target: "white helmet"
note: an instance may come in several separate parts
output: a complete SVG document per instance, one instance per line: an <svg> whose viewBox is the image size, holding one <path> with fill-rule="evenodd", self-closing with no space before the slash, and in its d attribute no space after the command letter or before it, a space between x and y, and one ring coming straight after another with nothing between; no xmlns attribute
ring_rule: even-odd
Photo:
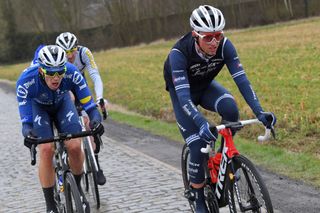
<svg viewBox="0 0 320 213"><path fill-rule="evenodd" d="M54 72L62 70L67 62L66 52L60 47L56 45L47 45L40 49L38 56L38 61L41 67L45 69L49 72Z"/></svg>
<svg viewBox="0 0 320 213"><path fill-rule="evenodd" d="M78 44L77 39L75 35L69 32L63 32L65 33L61 33L56 39L56 44L63 48L65 50L70 50L77 46Z"/></svg>
<svg viewBox="0 0 320 213"><path fill-rule="evenodd" d="M193 29L198 32L211 32L222 31L224 28L225 24L225 20L223 15L221 11L218 9L208 5L201 5L193 11L190 17L190 24Z"/></svg>

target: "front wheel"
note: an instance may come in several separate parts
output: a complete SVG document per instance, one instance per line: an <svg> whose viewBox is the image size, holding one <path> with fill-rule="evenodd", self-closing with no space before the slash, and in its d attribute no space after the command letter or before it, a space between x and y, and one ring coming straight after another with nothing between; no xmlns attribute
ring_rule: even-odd
<svg viewBox="0 0 320 213"><path fill-rule="evenodd" d="M77 184L76 183L73 175L69 172L67 172L65 177L64 184L65 195L66 203L66 208L68 213L84 213L84 212L80 195Z"/></svg>
<svg viewBox="0 0 320 213"><path fill-rule="evenodd" d="M230 212L242 212L265 213L273 213L273 209L270 197L267 189L260 175L254 166L252 162L242 155L238 155L233 157L232 162L233 168L233 172L229 171L234 174L228 176L231 176L229 187L227 187L227 195L229 206Z"/></svg>

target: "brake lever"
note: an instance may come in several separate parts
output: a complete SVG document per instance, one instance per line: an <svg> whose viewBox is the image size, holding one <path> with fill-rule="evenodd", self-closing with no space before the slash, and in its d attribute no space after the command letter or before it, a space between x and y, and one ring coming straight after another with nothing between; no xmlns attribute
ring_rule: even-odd
<svg viewBox="0 0 320 213"><path fill-rule="evenodd" d="M31 164L33 167L36 163L36 157L37 151L36 150L36 146L37 145L33 144L30 149L31 160Z"/></svg>

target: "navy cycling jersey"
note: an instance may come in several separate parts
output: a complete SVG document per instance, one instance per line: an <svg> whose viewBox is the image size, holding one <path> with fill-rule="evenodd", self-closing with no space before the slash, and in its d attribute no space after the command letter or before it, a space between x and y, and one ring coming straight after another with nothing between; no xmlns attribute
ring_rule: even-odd
<svg viewBox="0 0 320 213"><path fill-rule="evenodd" d="M224 65L226 65L238 88L248 104L256 115L262 111L259 101L247 78L234 46L230 40L226 37L221 40L215 56L209 58L202 55L196 48L195 40L190 32L178 40L171 50L164 64L164 77L166 84L166 90L173 89L176 91L180 105L189 116L197 123L195 119L199 114L202 117L193 104L190 97L193 92L198 92L206 89L222 69Z"/></svg>
<svg viewBox="0 0 320 213"><path fill-rule="evenodd" d="M66 66L66 72L64 76L58 89L54 91L49 88L46 84L44 80L40 75L38 70L39 68L39 63L35 64L24 70L17 81L16 86L16 92L19 108L20 117L22 123L32 123L33 116L32 111L32 99L36 102L41 105L52 106L60 103L67 92L71 90L74 91L76 96L80 101L85 111L91 110L91 109L96 107L96 106L92 98L91 93L83 77L76 67L67 61Z"/></svg>

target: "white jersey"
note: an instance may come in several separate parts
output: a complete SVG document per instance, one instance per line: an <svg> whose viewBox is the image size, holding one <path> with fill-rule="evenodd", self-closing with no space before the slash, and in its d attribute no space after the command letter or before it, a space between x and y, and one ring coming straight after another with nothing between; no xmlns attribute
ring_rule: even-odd
<svg viewBox="0 0 320 213"><path fill-rule="evenodd" d="M76 53L74 64L86 78L85 69L88 71L89 75L93 82L96 96L96 100L103 98L103 84L99 73L98 68L95 62L92 54L90 50L86 47L82 46L78 46L77 55Z"/></svg>

